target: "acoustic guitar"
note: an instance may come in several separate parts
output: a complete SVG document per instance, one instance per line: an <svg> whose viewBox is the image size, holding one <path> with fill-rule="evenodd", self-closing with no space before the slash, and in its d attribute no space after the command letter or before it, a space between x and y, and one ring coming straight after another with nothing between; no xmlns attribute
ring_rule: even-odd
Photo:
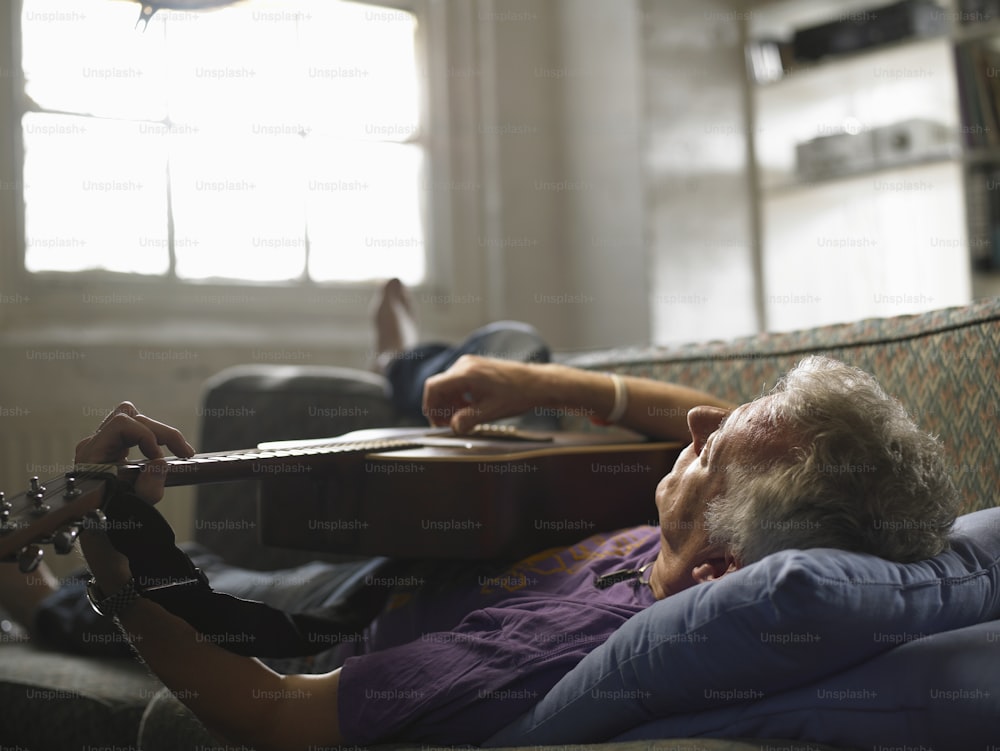
<svg viewBox="0 0 1000 751"><path fill-rule="evenodd" d="M486 425L469 436L456 436L447 429L397 428L356 431L334 438L261 444L253 449L199 454L187 459L168 457L166 485L176 486L254 478L258 480L260 533L263 544L350 555L382 555L399 558L499 559L519 557L551 546L569 544L600 531L657 522L653 494L657 483L671 468L682 444L650 442L631 432L583 433L523 431L509 426ZM28 489L7 500L0 492L0 561L17 560L24 571L32 570L42 558L42 544L52 544L58 553L70 552L82 526L100 525L109 474L125 481L133 480L145 462L116 465L85 465L45 483L31 477Z"/></svg>

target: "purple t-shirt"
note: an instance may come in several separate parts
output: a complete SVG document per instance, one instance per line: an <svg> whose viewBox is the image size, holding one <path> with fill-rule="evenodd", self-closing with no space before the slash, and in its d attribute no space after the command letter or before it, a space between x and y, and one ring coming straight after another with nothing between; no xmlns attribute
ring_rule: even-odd
<svg viewBox="0 0 1000 751"><path fill-rule="evenodd" d="M638 568L654 560L659 550L659 528L646 526L591 537L571 547L550 550L522 560L498 576L482 577L469 587L426 597L417 596L380 616L368 642L371 653L346 659L340 679L339 707L342 735L348 743L361 745L402 740L441 744L479 744L536 704L559 679L633 615L656 601L649 587L632 579L599 590L595 577L622 569Z"/></svg>

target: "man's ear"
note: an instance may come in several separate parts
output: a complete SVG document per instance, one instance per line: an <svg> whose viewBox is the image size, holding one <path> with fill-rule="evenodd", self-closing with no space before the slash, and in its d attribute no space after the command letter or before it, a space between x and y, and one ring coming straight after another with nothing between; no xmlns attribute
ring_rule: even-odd
<svg viewBox="0 0 1000 751"><path fill-rule="evenodd" d="M736 570L740 567L736 559L731 555L727 553L726 554L718 555L706 558L692 569L692 579L697 583L701 583L717 579L728 573Z"/></svg>

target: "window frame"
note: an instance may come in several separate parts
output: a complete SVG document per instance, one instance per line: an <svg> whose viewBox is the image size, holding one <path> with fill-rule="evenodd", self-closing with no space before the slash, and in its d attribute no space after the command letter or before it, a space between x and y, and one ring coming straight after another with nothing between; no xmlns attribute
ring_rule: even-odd
<svg viewBox="0 0 1000 751"><path fill-rule="evenodd" d="M275 282L182 280L171 274L161 276L125 273L102 270L29 272L25 266L25 209L23 191L24 150L20 122L26 112L20 42L21 0L8 4L10 34L0 36L0 143L8 144L0 152L0 294L7 300L30 302L32 309L45 311L41 322L25 310L25 305L0 305L0 321L35 329L42 325L60 327L106 323L119 331L130 328L124 318L134 319L136 327L167 316L180 322L198 320L199 331L193 335L230 339L235 328L245 327L242 336L253 338L250 328L259 332L262 310L275 321L274 337L286 337L290 330L304 340L322 334L326 340L358 345L363 340L351 331L370 318L367 304L379 282L319 282L309 279ZM418 74L421 78L420 129L425 156L425 185L434 186L448 174L446 92L436 91L434 71L445 70L447 54L428 41L433 34L434 0L351 0L363 4L406 11L415 14ZM426 280L414 290L439 295L454 288L453 266L449 231L451 208L439 190L428 189L424 197ZM109 304L80 306L81 301L103 301Z"/></svg>

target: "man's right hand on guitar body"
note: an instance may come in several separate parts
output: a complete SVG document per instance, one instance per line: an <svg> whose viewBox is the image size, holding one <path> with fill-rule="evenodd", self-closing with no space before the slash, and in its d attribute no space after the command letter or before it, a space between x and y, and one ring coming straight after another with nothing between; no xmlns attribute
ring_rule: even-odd
<svg viewBox="0 0 1000 751"><path fill-rule="evenodd" d="M548 363L527 363L465 355L445 372L431 377L425 383L423 405L424 413L433 426L449 426L457 433L466 434L479 424L521 414L533 410L566 410L602 421L615 410L616 386L609 374ZM701 391L673 384L622 375L621 382L624 387L625 410L615 423L656 439L686 441L691 439L686 414L695 406L709 406L731 409L733 405Z"/></svg>
<svg viewBox="0 0 1000 751"><path fill-rule="evenodd" d="M449 426L457 433L466 434L479 424L519 414L543 406L555 406L550 395L553 386L545 382L548 371L542 366L465 354L447 371L431 377L425 382L423 411L430 423L435 426Z"/></svg>

